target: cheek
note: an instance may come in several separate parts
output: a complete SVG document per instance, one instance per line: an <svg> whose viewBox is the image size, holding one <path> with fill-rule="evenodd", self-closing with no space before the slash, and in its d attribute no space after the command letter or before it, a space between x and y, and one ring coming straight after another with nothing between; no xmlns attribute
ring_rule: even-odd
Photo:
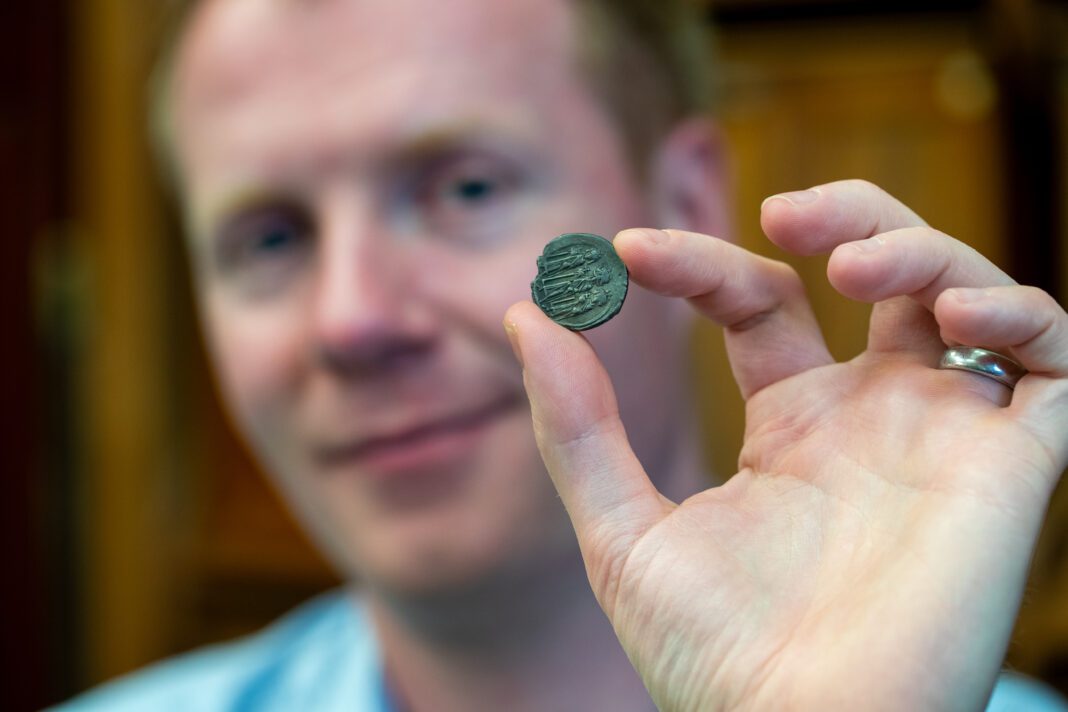
<svg viewBox="0 0 1068 712"><path fill-rule="evenodd" d="M221 301L207 304L205 321L220 385L237 421L246 435L258 441L283 434L284 406L293 399L301 371L301 357L299 324L277 312L240 309Z"/></svg>
<svg viewBox="0 0 1068 712"><path fill-rule="evenodd" d="M510 353L502 323L505 311L515 302L530 298L530 283L536 273L536 258L544 243L525 234L517 237L507 246L479 253L439 247L430 250L414 262L417 272L412 284L420 293L420 301L436 312L436 317L444 323L455 325L458 331L475 337L479 343L498 343L500 349Z"/></svg>

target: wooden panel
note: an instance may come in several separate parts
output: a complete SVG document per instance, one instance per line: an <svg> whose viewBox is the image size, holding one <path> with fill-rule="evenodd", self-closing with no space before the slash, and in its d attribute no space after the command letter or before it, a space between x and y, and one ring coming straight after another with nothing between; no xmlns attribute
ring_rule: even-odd
<svg viewBox="0 0 1068 712"><path fill-rule="evenodd" d="M335 582L323 563L298 532L235 438L221 414L197 331L181 239L165 206L146 140L146 82L151 62L151 28L160 26L160 7L135 0L90 0L77 6L74 142L79 147L75 184L76 239L91 277L83 298L80 318L89 337L79 370L82 393L80 419L87 458L81 490L85 647L81 656L85 684L95 683L180 650L258 627L296 602Z"/></svg>
<svg viewBox="0 0 1068 712"><path fill-rule="evenodd" d="M167 434L164 429L168 393L161 333L164 321L162 238L158 196L150 179L153 174L143 138L143 88L149 47L143 28L153 26L152 4L127 0L87 0L73 5L75 88L71 126L77 148L73 204L77 215L74 240L91 278L81 302L86 351L72 366L80 377L82 410L79 417L86 455L85 478L78 491L83 517L85 660L87 678L94 682L136 666L166 650L166 611L171 582L170 532L166 529Z"/></svg>
<svg viewBox="0 0 1068 712"><path fill-rule="evenodd" d="M803 275L833 354L845 359L863 350L869 306L841 298L825 281L825 258L796 258L782 254L764 238L759 226L759 205L766 196L844 178L866 178L904 201L934 226L968 242L1000 264L1005 261L1005 249L1000 237L1001 211L997 128L994 112L997 91L967 28L956 21L900 21L892 22L848 22L729 28L722 36L724 98L720 117L731 148L738 242L751 250L791 262ZM710 450L718 473L733 473L741 437L742 410L732 382L711 372L726 374L718 330L702 329L695 340L699 375L704 392Z"/></svg>

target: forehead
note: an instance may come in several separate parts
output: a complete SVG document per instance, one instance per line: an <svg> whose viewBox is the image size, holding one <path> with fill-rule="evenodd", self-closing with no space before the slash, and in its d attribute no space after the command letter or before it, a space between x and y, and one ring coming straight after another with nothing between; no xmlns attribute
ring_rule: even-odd
<svg viewBox="0 0 1068 712"><path fill-rule="evenodd" d="M336 156L339 142L356 140L371 133L379 144L439 127L490 118L520 130L532 128L531 105L566 103L580 87L575 75L571 11L564 0L209 0L194 18L178 56L174 82L177 134L183 162L234 151L271 159L261 142L291 135L306 160ZM197 135L195 144L182 134Z"/></svg>

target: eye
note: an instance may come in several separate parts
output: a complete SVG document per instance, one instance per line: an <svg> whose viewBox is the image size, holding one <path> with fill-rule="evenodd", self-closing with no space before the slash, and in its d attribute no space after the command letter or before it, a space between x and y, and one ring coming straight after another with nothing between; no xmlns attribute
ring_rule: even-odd
<svg viewBox="0 0 1068 712"><path fill-rule="evenodd" d="M313 226L307 213L297 207L279 204L254 206L243 210L225 223L216 240L215 262L218 273L244 290L259 293L280 287L290 278L311 252L313 245Z"/></svg>
<svg viewBox="0 0 1068 712"><path fill-rule="evenodd" d="M485 207L497 199L507 197L507 192L515 183L513 175L506 167L491 159L470 157L451 162L440 167L431 176L425 191L425 197L432 208L452 205L466 209Z"/></svg>
<svg viewBox="0 0 1068 712"><path fill-rule="evenodd" d="M219 265L227 269L239 269L257 261L278 259L302 247L310 237L310 222L301 211L285 207L258 207L244 210L229 221L220 232L217 254Z"/></svg>
<svg viewBox="0 0 1068 712"><path fill-rule="evenodd" d="M500 186L491 178L473 178L460 179L452 188L452 190L456 199L465 202L473 203L492 198L494 191Z"/></svg>
<svg viewBox="0 0 1068 712"><path fill-rule="evenodd" d="M256 236L253 249L262 253L277 253L293 246L298 237L290 224L274 224L266 226L264 232Z"/></svg>
<svg viewBox="0 0 1068 712"><path fill-rule="evenodd" d="M498 234L515 208L522 185L518 172L507 162L492 156L480 155L465 155L449 159L429 168L421 181L421 188L418 192L418 208L422 226L431 234L448 239L470 242L481 242L487 235Z"/></svg>

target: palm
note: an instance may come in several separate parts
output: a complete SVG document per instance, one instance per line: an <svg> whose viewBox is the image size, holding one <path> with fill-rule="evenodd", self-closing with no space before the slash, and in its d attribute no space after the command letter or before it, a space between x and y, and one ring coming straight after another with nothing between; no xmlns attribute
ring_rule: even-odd
<svg viewBox="0 0 1068 712"><path fill-rule="evenodd" d="M682 636L687 654L679 656L654 697L667 709L707 709L744 702L767 708L787 700L826 706L846 680L903 708L931 708L939 689L960 693L978 664L997 669L1005 631L993 631L990 641L977 641L973 632L985 625L987 610L1018 590L1029 547L1028 531L1005 537L1019 527L1014 518L1041 505L1033 484L1041 475L1033 463L1014 461L1013 452L1032 451L1012 441L1023 436L993 409L976 416L977 395L948 393L936 401L915 387L924 375L915 363L884 363L873 369L870 354L856 362L813 370L767 388L749 402L749 425L739 471L725 486L704 491L686 500L638 539L619 574L617 594L605 607L640 671L657 666L666 647L678 647ZM908 663L932 646L954 651L945 667L920 669ZM888 417L881 393L913 390ZM730 690L702 685L710 669L732 684ZM944 592L918 608L916 590L932 587ZM992 482L990 472L1015 472L1012 482ZM968 708L989 690L975 689ZM968 443L956 437L961 431L974 434ZM907 704L904 693L917 695L915 706ZM972 580L961 578L961 570L977 573ZM947 687L947 673L962 678ZM1008 578L1005 588L986 585ZM970 640L951 642L962 631ZM748 641L741 655L735 642Z"/></svg>
<svg viewBox="0 0 1068 712"><path fill-rule="evenodd" d="M787 249L808 239L797 251L820 252L882 232L875 249L833 253L828 273L840 292L875 303L867 352L847 363L833 363L792 270L707 237L688 233L621 233L615 244L637 281L656 292L689 298L701 312L725 325L734 374L747 401L747 429L737 473L724 484L673 505L658 494L628 448L607 377L586 342L563 334L532 309L510 311L521 337L527 384L543 457L575 525L593 588L637 670L662 709L793 708L937 709L979 707L992 688L1022 592L1028 560L1050 491L1068 458L1068 316L1045 294L1020 286L960 243L934 233L900 203L875 205L883 228L855 235L845 216L880 225L853 202L892 200L869 185L848 183L828 185L806 220L766 225L769 235ZM943 339L1010 350L1031 372L1014 391L977 375L932 369L945 345ZM959 288L994 287L973 301L952 296ZM562 386L560 367L577 375Z"/></svg>

